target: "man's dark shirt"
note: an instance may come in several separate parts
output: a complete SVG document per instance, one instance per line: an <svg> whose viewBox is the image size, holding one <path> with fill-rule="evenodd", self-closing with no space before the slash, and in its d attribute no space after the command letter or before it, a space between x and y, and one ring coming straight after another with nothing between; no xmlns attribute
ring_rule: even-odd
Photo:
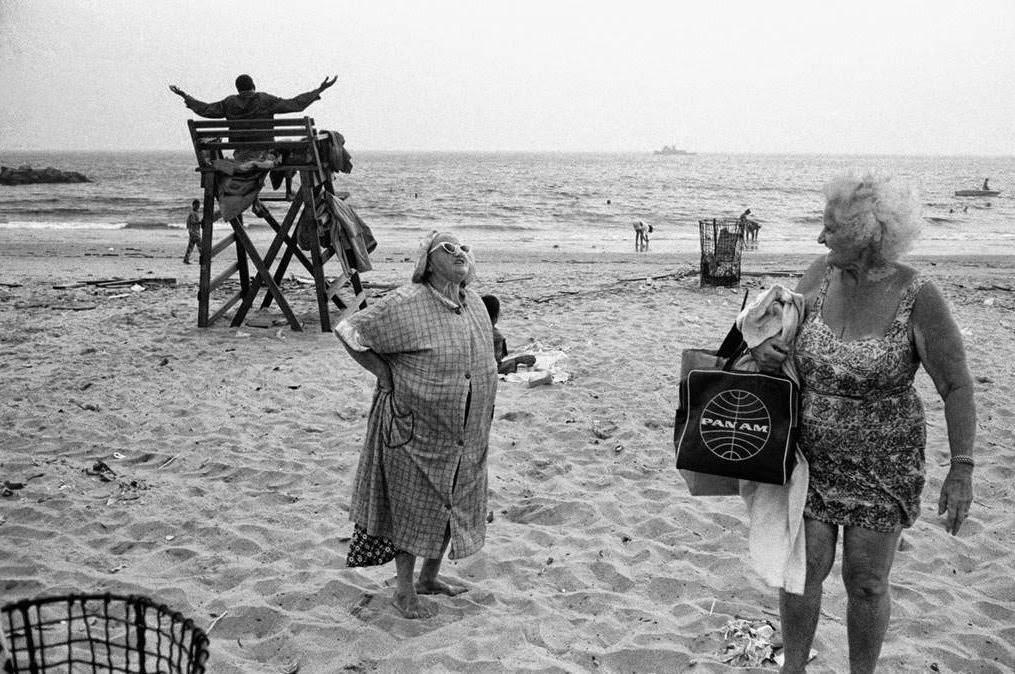
<svg viewBox="0 0 1015 674"><path fill-rule="evenodd" d="M320 97L319 92L315 90L298 95L291 99L283 99L265 92L255 91L246 91L235 94L213 103L205 103L192 98L185 99L186 106L202 117L216 119L225 118L229 120L270 119L276 114L301 112ZM252 141L260 140L271 141L274 137L269 133L262 137L250 136L244 139ZM238 129L251 128L246 124L231 124L231 128Z"/></svg>
<svg viewBox="0 0 1015 674"><path fill-rule="evenodd" d="M265 92L255 91L247 91L232 95L213 103L205 103L192 98L185 99L186 105L199 116L212 119L225 118L230 120L259 119L272 118L274 114L300 112L321 97L315 89L291 99L283 99Z"/></svg>

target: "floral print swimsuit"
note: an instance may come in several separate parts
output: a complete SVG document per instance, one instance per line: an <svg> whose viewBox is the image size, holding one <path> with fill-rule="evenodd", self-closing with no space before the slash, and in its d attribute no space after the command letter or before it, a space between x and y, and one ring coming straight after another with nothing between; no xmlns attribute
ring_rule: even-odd
<svg viewBox="0 0 1015 674"><path fill-rule="evenodd" d="M801 384L801 422L799 446L809 463L810 474L805 516L832 524L858 527L885 532L911 526L919 516L921 491L924 485L925 424L923 406L912 384L920 362L910 336L909 324L913 303L924 281L918 274L903 293L894 320L883 337L843 341L822 320L822 308L831 278L831 266L826 271L813 311L797 335L795 361Z"/></svg>

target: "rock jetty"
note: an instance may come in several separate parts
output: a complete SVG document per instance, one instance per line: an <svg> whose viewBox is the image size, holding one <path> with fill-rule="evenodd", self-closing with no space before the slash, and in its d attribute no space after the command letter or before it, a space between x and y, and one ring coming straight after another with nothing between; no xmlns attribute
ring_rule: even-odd
<svg viewBox="0 0 1015 674"><path fill-rule="evenodd" d="M0 185L14 185L48 183L73 183L92 182L89 178L79 172L63 171L50 167L43 169L35 169L28 165L23 165L15 169L0 165Z"/></svg>

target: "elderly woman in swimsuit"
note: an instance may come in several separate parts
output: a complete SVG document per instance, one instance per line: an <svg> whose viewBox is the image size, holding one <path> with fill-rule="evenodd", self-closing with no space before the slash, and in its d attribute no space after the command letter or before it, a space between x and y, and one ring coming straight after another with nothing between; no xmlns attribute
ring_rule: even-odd
<svg viewBox="0 0 1015 674"><path fill-rule="evenodd" d="M791 345L772 339L752 351L761 368L774 371L787 356L793 358L801 380L801 431L798 445L810 464L810 477L805 514L807 569L804 595L781 594L780 609L785 649L784 672L804 672L821 609L822 584L832 568L840 526L843 544L842 576L848 598L847 623L850 669L855 674L875 670L890 615L889 574L902 529L913 525L919 514L924 477L925 427L922 404L912 384L916 370L922 363L944 402L951 461L938 501L938 514L945 514L945 528L955 535L967 517L972 499L973 450L976 424L972 382L959 329L940 290L914 268L898 261L918 234L918 220L907 191L886 180L844 177L825 186L826 204L819 241L830 251L813 262L796 287L807 299L807 315Z"/></svg>
<svg viewBox="0 0 1015 674"><path fill-rule="evenodd" d="M418 599L421 594L457 595L467 589L438 576L445 551L452 560L476 553L485 542L487 490L487 449L497 383L491 322L482 299L468 285L474 276L474 261L469 248L451 234L433 232L422 240L412 281L338 324L335 331L351 356L378 379L355 481L350 517L356 526L347 561L350 566L373 565L396 560L397 586L391 603L406 618L428 618L437 608ZM417 558L424 558L417 582L412 579Z"/></svg>

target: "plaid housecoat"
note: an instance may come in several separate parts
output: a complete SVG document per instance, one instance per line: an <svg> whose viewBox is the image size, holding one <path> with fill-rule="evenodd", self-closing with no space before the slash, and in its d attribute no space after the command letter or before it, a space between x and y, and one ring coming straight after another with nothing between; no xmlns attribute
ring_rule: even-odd
<svg viewBox="0 0 1015 674"><path fill-rule="evenodd" d="M456 308L426 283L405 285L346 320L356 331L362 344L382 356L391 368L394 386L393 393L376 390L354 485L350 518L370 535L388 538L396 548L424 558L439 558L448 525L451 533L449 558L456 559L475 553L485 544L488 440L497 385L497 368L493 352L492 325L482 300L474 291L466 289L462 308Z"/></svg>

